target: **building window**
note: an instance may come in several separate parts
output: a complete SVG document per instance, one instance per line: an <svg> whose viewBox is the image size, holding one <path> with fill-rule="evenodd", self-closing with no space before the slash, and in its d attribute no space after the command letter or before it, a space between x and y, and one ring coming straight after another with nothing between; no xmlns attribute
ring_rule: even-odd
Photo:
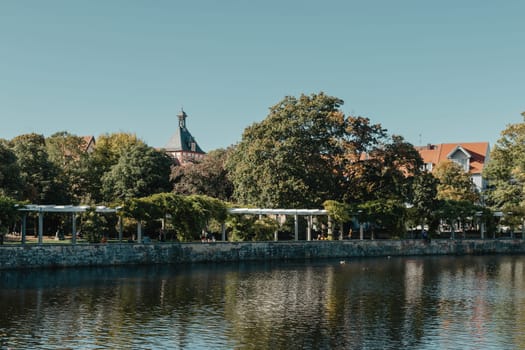
<svg viewBox="0 0 525 350"><path fill-rule="evenodd" d="M432 172L433 168L433 166L432 162L428 162L430 163L425 163L425 164L421 166L421 170L424 171Z"/></svg>
<svg viewBox="0 0 525 350"><path fill-rule="evenodd" d="M462 167L465 172L468 172L469 170L469 159L467 158L460 158L458 159L454 159L455 162Z"/></svg>

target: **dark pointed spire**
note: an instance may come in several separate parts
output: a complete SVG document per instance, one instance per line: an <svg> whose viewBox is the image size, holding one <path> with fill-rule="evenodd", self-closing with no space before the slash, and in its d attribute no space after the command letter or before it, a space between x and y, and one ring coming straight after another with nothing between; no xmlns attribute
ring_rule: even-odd
<svg viewBox="0 0 525 350"><path fill-rule="evenodd" d="M187 115L181 107L181 111L179 115L178 114L179 122L179 127L182 128L186 128L186 121Z"/></svg>
<svg viewBox="0 0 525 350"><path fill-rule="evenodd" d="M166 145L165 150L169 152L192 152L204 154L205 152L200 148L195 139L188 130L186 126L186 121L187 115L181 107L181 112L178 114L179 126Z"/></svg>

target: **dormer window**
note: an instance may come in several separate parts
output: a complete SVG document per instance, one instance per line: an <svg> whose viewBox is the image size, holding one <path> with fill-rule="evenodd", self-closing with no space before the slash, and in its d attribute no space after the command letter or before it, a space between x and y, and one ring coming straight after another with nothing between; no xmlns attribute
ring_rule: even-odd
<svg viewBox="0 0 525 350"><path fill-rule="evenodd" d="M467 172L469 171L470 163L469 159L467 158L456 158L458 159L453 159L451 160L457 163L457 164L461 166L464 171Z"/></svg>
<svg viewBox="0 0 525 350"><path fill-rule="evenodd" d="M469 172L470 168L470 160L471 156L469 152L466 151L463 147L459 146L458 146L446 157L450 160L455 162L462 167L462 168L465 172Z"/></svg>

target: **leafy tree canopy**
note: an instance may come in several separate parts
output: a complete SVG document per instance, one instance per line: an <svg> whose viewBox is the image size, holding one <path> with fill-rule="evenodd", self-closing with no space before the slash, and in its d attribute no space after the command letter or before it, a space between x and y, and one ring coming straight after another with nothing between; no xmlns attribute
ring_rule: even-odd
<svg viewBox="0 0 525 350"><path fill-rule="evenodd" d="M54 134L46 139L46 149L49 156L49 160L54 163L59 170L59 175L71 196L74 203L89 202L90 194L89 189L93 187L98 188L99 185L90 186L90 172L89 155L86 151L86 147L84 138L79 136L73 135L66 131L62 131Z"/></svg>
<svg viewBox="0 0 525 350"><path fill-rule="evenodd" d="M20 174L20 170L15 153L9 148L6 142L0 142L0 194L8 195L14 198L21 198L23 187L23 183Z"/></svg>
<svg viewBox="0 0 525 350"><path fill-rule="evenodd" d="M285 97L282 101L270 108L270 113L266 119L249 127L244 131L242 140L236 147L227 161L227 168L235 187L234 198L241 203L271 208L282 207L320 207L323 201L335 197L338 179L334 171L333 155L338 149L337 138L343 134L344 117L339 108L344 102L340 99L320 93L307 96L302 94L299 98Z"/></svg>
<svg viewBox="0 0 525 350"><path fill-rule="evenodd" d="M524 122L515 124L508 125L506 129L501 132L501 136L491 153L489 162L484 171L484 175L490 184L490 188L488 192L488 203L495 209L501 210L504 206L520 206L525 207L525 196L524 198L525 185L525 111L523 114Z"/></svg>
<svg viewBox="0 0 525 350"><path fill-rule="evenodd" d="M70 201L65 184L61 181L60 170L54 163L50 161L47 153L45 139L43 135L33 133L18 136L12 139L10 143L11 147L17 158L18 165L21 179L24 183L24 189L22 199L38 204L66 203Z"/></svg>
<svg viewBox="0 0 525 350"><path fill-rule="evenodd" d="M202 161L182 166L173 166L170 178L174 185L174 192L181 194L199 194L206 195L226 201L230 201L233 191L233 185L228 177L228 173L225 167L225 162L228 154L231 150L218 149L214 151L209 152Z"/></svg>
<svg viewBox="0 0 525 350"><path fill-rule="evenodd" d="M130 144L128 148L124 149L117 163L106 173L102 177L102 187L105 201L109 202L113 202L119 199L123 200L132 198L145 197L152 194L169 191L170 187L169 176L172 163L171 159L164 153L156 150L142 143Z"/></svg>
<svg viewBox="0 0 525 350"><path fill-rule="evenodd" d="M17 202L13 199L4 195L0 195L0 234L5 233L8 229L10 225L14 224L19 217L19 213L16 206Z"/></svg>
<svg viewBox="0 0 525 350"><path fill-rule="evenodd" d="M266 119L249 127L244 131L242 140L227 159L227 168L234 186L234 198L242 204L273 208L278 207L321 207L325 200L336 200L350 203L382 198L394 198L400 200L408 195L411 176L418 172L422 161L417 151L401 137L395 135L389 140L385 129L364 117L346 117L340 109L343 103L340 99L321 93L308 96L287 97L271 108Z"/></svg>
<svg viewBox="0 0 525 350"><path fill-rule="evenodd" d="M439 181L437 188L438 192L437 197L438 199L458 201L469 201L472 203L479 201L479 194L469 174L463 170L463 168L458 164L452 161L444 161L437 165L434 171L434 175Z"/></svg>

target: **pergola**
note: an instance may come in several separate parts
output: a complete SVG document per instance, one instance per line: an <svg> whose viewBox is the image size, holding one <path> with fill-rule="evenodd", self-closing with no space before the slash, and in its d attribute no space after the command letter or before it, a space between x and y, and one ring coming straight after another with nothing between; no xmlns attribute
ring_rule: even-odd
<svg viewBox="0 0 525 350"><path fill-rule="evenodd" d="M294 216L294 238L297 242L298 240L299 225L298 221L300 216L305 216L307 220L307 241L313 240L311 236L313 224L313 216L328 216L328 212L326 210L316 209L272 209L250 208L232 208L228 210L230 214L237 214L260 215L277 215ZM225 232L223 228L222 238L223 242L225 239ZM274 235L274 240L277 240L277 232Z"/></svg>
<svg viewBox="0 0 525 350"><path fill-rule="evenodd" d="M30 204L22 207L18 210L24 212L22 220L22 244L26 243L26 227L27 213L31 212L38 213L38 243L43 244L44 214L47 213L58 213L71 214L72 218L72 243L75 244L77 232L76 227L76 219L78 214L83 212L92 207L85 205L78 206L68 205L42 205ZM95 209L97 213L116 213L119 208L111 208L103 206L96 206ZM119 231L119 240L122 240L122 225Z"/></svg>
<svg viewBox="0 0 525 350"><path fill-rule="evenodd" d="M72 243L75 244L77 235L76 224L77 215L92 207L85 205L78 206L70 205L43 205L29 204L20 208L19 211L23 212L22 225L22 244L26 243L26 234L27 228L26 224L27 218L27 213L38 213L38 243L43 244L44 218L45 213L56 213L71 214L72 239ZM274 209L252 208L231 208L227 210L230 214L247 215L282 215L294 217L294 238L297 242L299 235L299 216L307 217L307 240L312 241L313 216L328 216L327 210L313 209ZM116 213L120 208L111 208L103 206L95 206L96 213ZM141 243L142 238L140 221L138 227L138 242ZM119 241L122 241L122 223L120 220ZM222 235L222 241L226 241L225 227L223 224ZM277 231L274 236L274 240L277 240Z"/></svg>

